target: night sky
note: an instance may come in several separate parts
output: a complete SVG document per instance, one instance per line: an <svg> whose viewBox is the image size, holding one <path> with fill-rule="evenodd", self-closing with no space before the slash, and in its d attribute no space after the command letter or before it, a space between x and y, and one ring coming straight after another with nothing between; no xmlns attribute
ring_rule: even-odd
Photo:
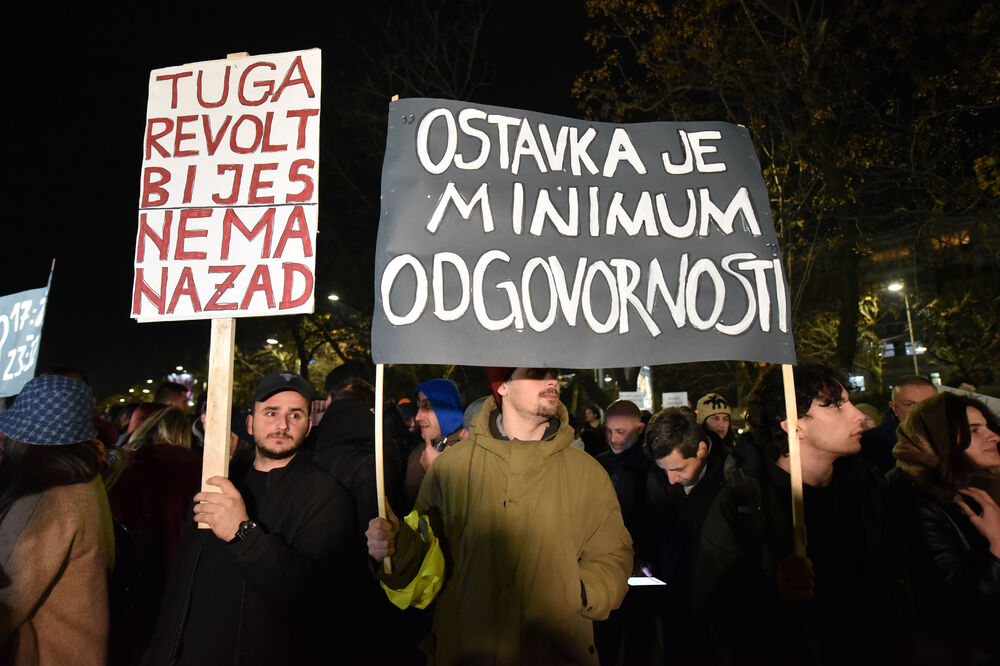
<svg viewBox="0 0 1000 666"><path fill-rule="evenodd" d="M337 55L345 46L337 36L345 29L359 40L383 39L372 26L374 14L388 6L378 2L359 3L355 9L334 8L340 3L269 3L223 5L155 3L125 10L44 3L8 14L4 22L5 99L4 256L0 266L0 295L44 286L52 258L56 263L37 371L66 364L88 371L99 397L123 391L143 378L161 376L180 364L198 368L208 355L209 322L137 323L129 318L136 227L142 142L149 70L157 68L225 57L228 52L260 54L320 47L323 51L323 145L338 97L332 74L348 79L361 71L343 71ZM582 3L500 2L491 9L479 53L492 78L473 95L473 101L571 116L578 115L569 91L575 76L594 60L584 40L587 25ZM324 233L324 213L332 201L326 196L320 209L320 231ZM393 90L385 90L386 106L373 111L384 117ZM317 280L335 284L337 275L317 276ZM325 270L321 256L317 257L317 272ZM350 271L350 266L337 266L333 271Z"/></svg>

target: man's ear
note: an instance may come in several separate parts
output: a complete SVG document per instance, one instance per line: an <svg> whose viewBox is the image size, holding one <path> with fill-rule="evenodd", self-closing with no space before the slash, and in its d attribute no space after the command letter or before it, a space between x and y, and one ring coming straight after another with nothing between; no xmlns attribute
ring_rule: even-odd
<svg viewBox="0 0 1000 666"><path fill-rule="evenodd" d="M506 397L510 391L507 386L507 382L505 381L498 386L497 390L497 394L502 397Z"/></svg>
<svg viewBox="0 0 1000 666"><path fill-rule="evenodd" d="M253 420L252 418L252 414L248 414L246 418L246 425L248 434L253 436L253 429L252 424Z"/></svg>
<svg viewBox="0 0 1000 666"><path fill-rule="evenodd" d="M797 431L800 441L803 437L803 431L801 423L802 423L801 418L797 425ZM787 434L788 432L788 420L782 420L779 425L783 431Z"/></svg>
<svg viewBox="0 0 1000 666"><path fill-rule="evenodd" d="M639 426L638 432L640 433L643 432L646 424L640 421Z"/></svg>
<svg viewBox="0 0 1000 666"><path fill-rule="evenodd" d="M708 444L705 441L701 441L698 446L696 457L700 459L706 459L709 452Z"/></svg>

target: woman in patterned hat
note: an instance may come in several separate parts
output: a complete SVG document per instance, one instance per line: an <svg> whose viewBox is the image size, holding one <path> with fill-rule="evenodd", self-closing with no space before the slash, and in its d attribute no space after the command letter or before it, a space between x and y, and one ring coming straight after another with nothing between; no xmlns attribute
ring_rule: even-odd
<svg viewBox="0 0 1000 666"><path fill-rule="evenodd" d="M114 560L114 536L106 493L99 477L100 455L92 441L96 434L93 421L91 388L78 380L61 375L45 375L29 381L11 408L0 415L0 657L0 663L29 664L105 664L109 625L107 579Z"/></svg>
<svg viewBox="0 0 1000 666"><path fill-rule="evenodd" d="M696 410L697 422L707 431L716 434L723 442L728 449L732 448L735 442L735 437L731 423L731 410L727 401L719 393L710 393L701 397L697 403Z"/></svg>
<svg viewBox="0 0 1000 666"><path fill-rule="evenodd" d="M996 626L1000 615L1000 505L1000 422L981 402L965 396L942 392L918 404L898 428L898 442L893 452L898 463L888 476L896 521L906 536L909 578L915 600L911 645L913 664L993 664L1000 655L1000 632Z"/></svg>

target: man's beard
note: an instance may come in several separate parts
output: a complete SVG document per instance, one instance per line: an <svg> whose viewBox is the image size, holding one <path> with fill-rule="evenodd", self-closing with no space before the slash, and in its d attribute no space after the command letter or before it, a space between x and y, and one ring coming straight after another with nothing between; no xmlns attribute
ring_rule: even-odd
<svg viewBox="0 0 1000 666"><path fill-rule="evenodd" d="M265 444L260 441L255 439L256 453L262 457L274 460L281 460L289 458L297 453L303 441L295 442L294 445L285 449L277 450L268 448ZM263 442L267 442L267 437L265 437Z"/></svg>
<svg viewBox="0 0 1000 666"><path fill-rule="evenodd" d="M558 392L543 391L539 394L540 402L535 415L548 419L550 419L556 416L558 412ZM557 399L551 403L543 397L550 394L555 395Z"/></svg>

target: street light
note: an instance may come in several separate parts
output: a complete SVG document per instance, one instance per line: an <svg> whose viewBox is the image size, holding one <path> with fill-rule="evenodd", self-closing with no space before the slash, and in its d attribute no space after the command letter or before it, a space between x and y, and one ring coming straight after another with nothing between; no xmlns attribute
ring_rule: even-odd
<svg viewBox="0 0 1000 666"><path fill-rule="evenodd" d="M340 300L340 298L337 294L333 293L330 293L327 298L331 301L336 302Z"/></svg>
<svg viewBox="0 0 1000 666"><path fill-rule="evenodd" d="M915 375L919 375L917 356L917 347L915 343L914 334L908 297L902 282L895 282L888 285L887 289L892 292L903 291L904 301L907 319L907 324L911 346L911 350Z"/></svg>

